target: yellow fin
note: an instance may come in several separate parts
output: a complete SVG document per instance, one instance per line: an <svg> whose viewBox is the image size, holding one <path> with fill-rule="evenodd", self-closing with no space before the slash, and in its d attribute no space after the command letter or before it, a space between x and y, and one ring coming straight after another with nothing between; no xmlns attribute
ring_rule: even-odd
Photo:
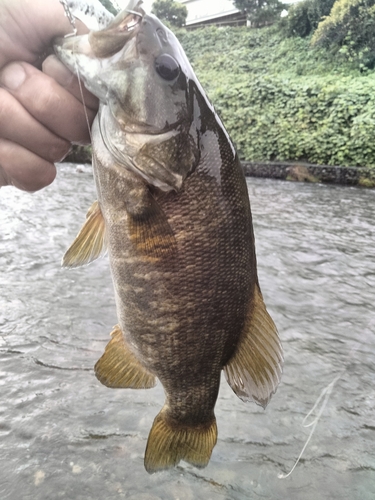
<svg viewBox="0 0 375 500"><path fill-rule="evenodd" d="M144 255L155 258L161 258L172 255L177 251L177 243L171 227L164 213L156 201L150 197L147 212L141 216L136 216L129 214L129 232L132 243L136 248L138 252Z"/></svg>
<svg viewBox="0 0 375 500"><path fill-rule="evenodd" d="M72 268L87 264L93 261L106 251L105 224L104 219L97 201L95 201L88 211L86 217L86 221L75 239L63 257L62 266Z"/></svg>
<svg viewBox="0 0 375 500"><path fill-rule="evenodd" d="M144 462L147 472L152 473L173 467L183 460L197 467L202 468L208 464L214 447L217 441L217 429L215 417L209 424L192 426L180 425L171 422L166 415L167 412L164 407L161 412L156 416L148 438Z"/></svg>
<svg viewBox="0 0 375 500"><path fill-rule="evenodd" d="M98 361L95 366L95 374L99 381L104 385L111 388L131 388L138 389L155 387L156 379L154 375L148 372L140 363L135 356L130 350L126 344L120 326L116 325L111 333L112 338L106 347L104 354Z"/></svg>
<svg viewBox="0 0 375 500"><path fill-rule="evenodd" d="M247 321L234 354L224 368L227 381L238 397L244 401L253 401L265 408L276 390L281 378L283 362L283 353L276 326L267 311L260 290L256 284L254 295L254 301Z"/></svg>

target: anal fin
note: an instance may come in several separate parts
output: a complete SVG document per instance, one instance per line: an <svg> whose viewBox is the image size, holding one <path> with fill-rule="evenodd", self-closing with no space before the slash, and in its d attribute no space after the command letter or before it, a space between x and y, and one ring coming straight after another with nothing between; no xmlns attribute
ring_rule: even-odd
<svg viewBox="0 0 375 500"><path fill-rule="evenodd" d="M106 251L106 247L105 224L103 216L99 206L98 201L95 201L88 211L86 217L86 221L75 239L63 257L62 266L71 268L81 266L89 263L95 260Z"/></svg>
<svg viewBox="0 0 375 500"><path fill-rule="evenodd" d="M276 326L266 309L259 287L256 284L252 305L242 333L235 351L228 363L224 366L224 371L227 381L238 397L244 401L253 401L265 408L276 390L281 378L283 363L283 353Z"/></svg>
<svg viewBox="0 0 375 500"><path fill-rule="evenodd" d="M145 455L144 465L148 473L152 473L174 467L182 460L183 460L199 468L207 466L211 456L213 448L217 441L217 429L215 416L212 421L201 425L181 425L168 419L168 413L165 406L155 419L149 435Z"/></svg>
<svg viewBox="0 0 375 500"><path fill-rule="evenodd" d="M126 344L120 326L116 325L111 333L112 338L106 347L104 354L98 361L95 366L95 374L99 381L104 385L111 388L131 388L138 389L155 387L156 383L156 377L144 368Z"/></svg>

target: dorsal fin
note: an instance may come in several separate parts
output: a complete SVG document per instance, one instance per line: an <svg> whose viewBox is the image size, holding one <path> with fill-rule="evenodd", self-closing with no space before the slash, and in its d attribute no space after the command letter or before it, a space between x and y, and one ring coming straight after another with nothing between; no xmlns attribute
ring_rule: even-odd
<svg viewBox="0 0 375 500"><path fill-rule="evenodd" d="M254 401L265 408L276 390L281 378L283 362L283 352L276 327L265 306L259 287L256 284L253 300L245 326L233 355L224 368L225 375L229 384L238 397L244 401Z"/></svg>
<svg viewBox="0 0 375 500"><path fill-rule="evenodd" d="M98 201L95 201L88 211L86 217L86 221L75 239L63 257L62 266L71 268L81 266L90 263L96 259L106 251L106 247L105 224L103 216L99 206Z"/></svg>

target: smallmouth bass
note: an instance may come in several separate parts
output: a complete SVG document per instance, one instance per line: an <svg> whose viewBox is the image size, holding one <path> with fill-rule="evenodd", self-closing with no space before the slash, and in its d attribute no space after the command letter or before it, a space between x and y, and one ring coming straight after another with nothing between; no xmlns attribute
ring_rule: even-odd
<svg viewBox="0 0 375 500"><path fill-rule="evenodd" d="M177 38L154 15L146 15L138 5L132 11L124 10L103 30L59 41L55 48L58 57L84 80L86 87L100 99L100 108L92 128L93 164L98 199L89 210L85 224L64 257L63 265L73 267L89 263L108 249L117 307L118 323L111 334L112 338L95 367L96 376L105 385L112 388L152 388L158 377L164 388L167 400L151 427L145 454L145 468L150 473L169 468L184 460L198 467L206 467L217 440L217 430L214 412L222 369L232 390L244 401L253 401L265 407L276 390L282 373L283 356L277 330L264 304L257 277L255 247L249 198L243 171L233 144L202 88Z"/></svg>

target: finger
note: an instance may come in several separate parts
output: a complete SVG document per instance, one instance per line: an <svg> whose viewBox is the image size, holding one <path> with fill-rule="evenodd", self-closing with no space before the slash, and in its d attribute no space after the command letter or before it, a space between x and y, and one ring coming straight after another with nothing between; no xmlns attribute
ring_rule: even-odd
<svg viewBox="0 0 375 500"><path fill-rule="evenodd" d="M62 63L58 59L55 55L49 55L43 62L42 68L44 73L50 76L55 80L81 102L89 108L95 111L98 109L98 99L85 88L84 84L80 84L78 78Z"/></svg>
<svg viewBox="0 0 375 500"><path fill-rule="evenodd" d="M40 189L52 183L56 175L56 168L54 164L49 162L24 148L20 145L4 139L0 139L0 186L8 185L12 185L24 190L32 192Z"/></svg>
<svg viewBox="0 0 375 500"><path fill-rule="evenodd" d="M20 60L29 62L33 64L45 50L48 46L49 48L55 38L64 36L72 33L73 27L64 12L64 7L56 0L34 0L30 1L14 0L0 0L0 8L1 12L0 19L1 23L0 36L0 67L11 61L16 61ZM88 32L88 28L80 21L76 20L77 35L83 34Z"/></svg>
<svg viewBox="0 0 375 500"><path fill-rule="evenodd" d="M82 104L71 94L59 85L55 80L29 64L20 62L7 64L0 75L0 84L10 92L35 119L57 135L71 142L86 143L90 142L87 120L91 124L95 116L95 112L87 108L87 118Z"/></svg>
<svg viewBox="0 0 375 500"><path fill-rule="evenodd" d="M16 143L42 157L49 162L53 162L60 161L69 151L71 146L69 142L54 134L30 115L26 109L10 94L5 90L0 88L0 137Z"/></svg>

